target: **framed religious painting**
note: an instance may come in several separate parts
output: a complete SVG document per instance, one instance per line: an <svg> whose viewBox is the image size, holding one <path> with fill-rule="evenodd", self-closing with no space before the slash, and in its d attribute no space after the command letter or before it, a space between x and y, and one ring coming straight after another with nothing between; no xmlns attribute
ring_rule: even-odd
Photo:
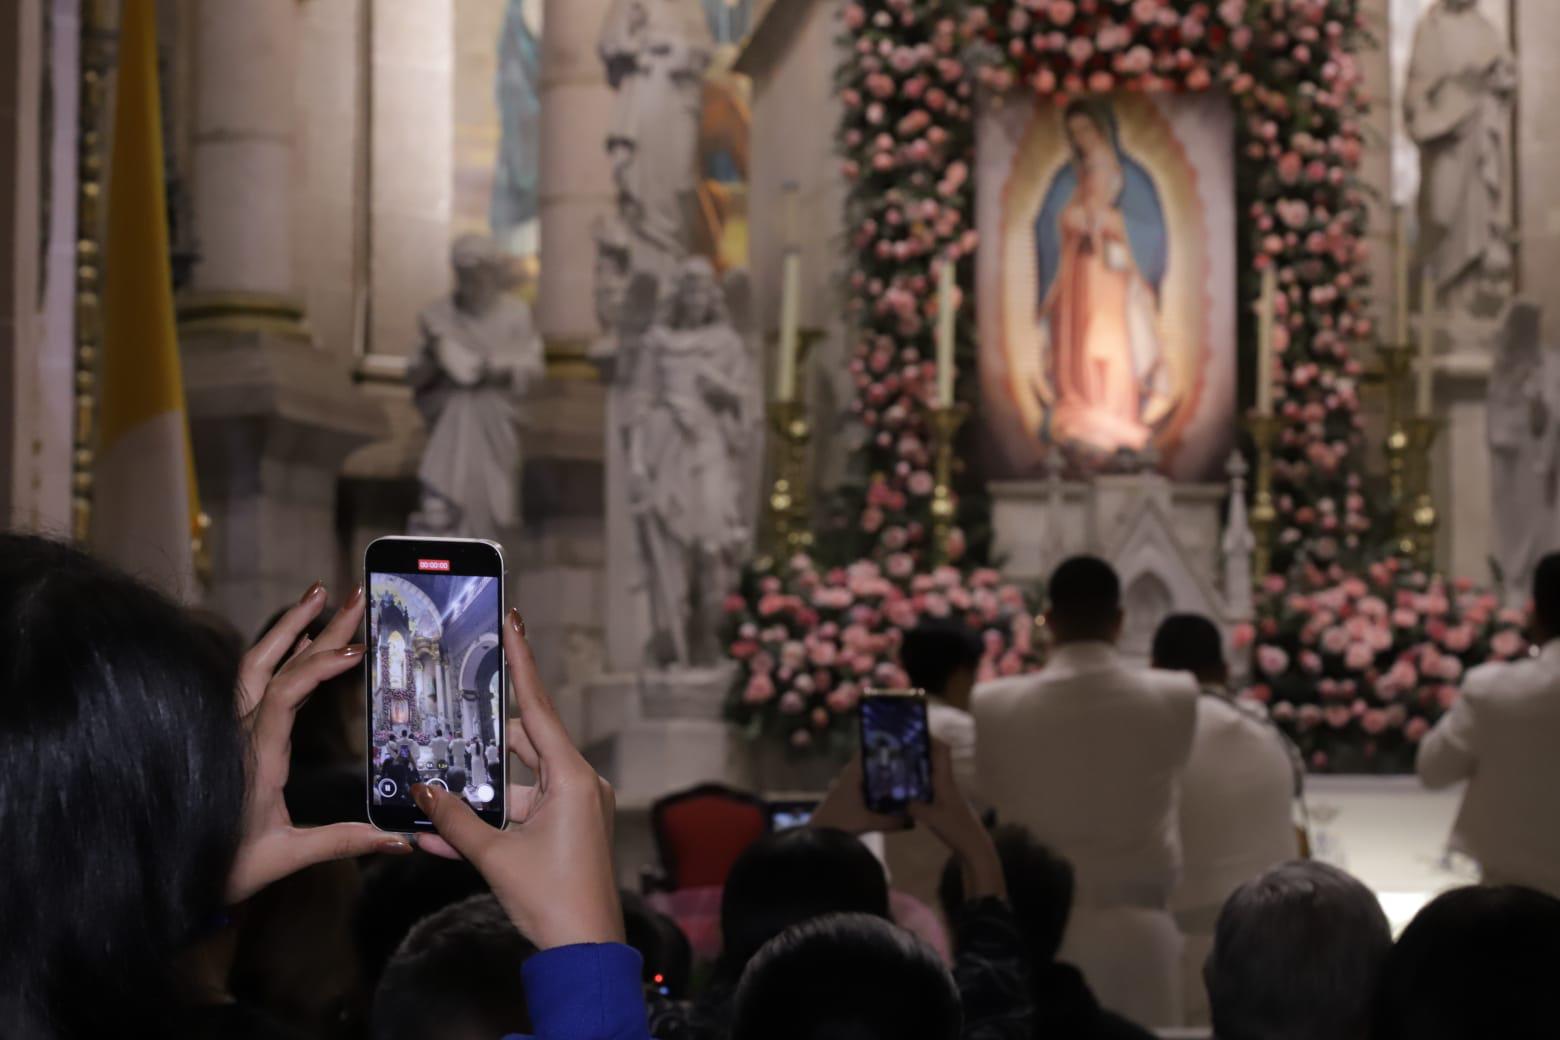
<svg viewBox="0 0 1560 1040"><path fill-rule="evenodd" d="M1234 443L1236 408L1236 198L1233 107L1218 93L1116 93L1057 100L1025 92L987 101L977 116L977 187L980 413L989 477L1013 479L1037 475L1053 465L1074 476L1155 470L1181 481L1215 480Z"/></svg>

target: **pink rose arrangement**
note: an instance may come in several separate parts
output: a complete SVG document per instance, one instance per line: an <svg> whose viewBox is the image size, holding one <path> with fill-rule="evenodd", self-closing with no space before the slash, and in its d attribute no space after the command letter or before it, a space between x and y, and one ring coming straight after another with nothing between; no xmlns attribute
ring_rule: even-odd
<svg viewBox="0 0 1560 1040"><path fill-rule="evenodd" d="M801 751L841 750L852 731L849 725L864 687L904 687L908 681L897 659L904 633L928 617L963 622L980 635L984 648L979 678L985 680L1035 669L1041 662L1034 640L1035 616L1028 596L1018 586L1004 583L994 569L974 569L967 573L951 566L895 577L889 568L868 560L837 568L823 568L809 556L797 556L776 573L749 573L743 591L728 598L726 607L728 653L739 665L728 703L728 717L753 738L774 737Z"/></svg>
<svg viewBox="0 0 1560 1040"><path fill-rule="evenodd" d="M929 537L932 490L924 409L934 393L935 282L941 265L954 263L964 290L958 324L960 373L975 372L973 182L975 87L998 92L1024 87L1058 104L1087 93L1223 90L1236 103L1241 229L1251 262L1245 266L1242 343L1250 343L1262 269L1273 268L1278 279L1277 406L1283 419L1273 468L1280 527L1276 565L1285 571L1294 560L1347 561L1368 550L1372 521L1361 485L1358 346L1369 339L1365 201L1356 176L1363 149L1362 68L1353 55L1363 35L1356 0L1024 0L958 5L932 0L847 0L842 17L846 58L838 72L843 170L850 183L846 221L854 258L847 285L855 342L849 370L856 394L850 406L866 433L862 471L872 476L853 502L864 556L906 552L919 562ZM975 531L983 525L984 498L976 487L962 486L960 525Z"/></svg>
<svg viewBox="0 0 1560 1040"><path fill-rule="evenodd" d="M1468 670L1487 662L1513 659L1528 652L1522 612L1501 609L1494 594L1424 573L1394 556L1350 574L1339 565L1298 567L1292 580L1270 575L1264 584L1254 631L1253 675L1244 697L1266 706L1272 717L1299 744L1311 770L1327 772L1400 772L1412 770L1416 745L1458 697L1458 683Z"/></svg>

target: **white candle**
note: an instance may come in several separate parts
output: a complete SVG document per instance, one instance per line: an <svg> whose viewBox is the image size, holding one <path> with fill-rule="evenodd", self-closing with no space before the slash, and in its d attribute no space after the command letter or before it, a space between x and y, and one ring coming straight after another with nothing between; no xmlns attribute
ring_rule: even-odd
<svg viewBox="0 0 1560 1040"><path fill-rule="evenodd" d="M1400 206L1395 208L1395 244L1394 248L1396 292L1395 335L1394 345L1403 346L1410 342L1409 324L1410 320L1409 287L1410 269L1407 227L1408 218L1406 206Z"/></svg>
<svg viewBox="0 0 1560 1040"><path fill-rule="evenodd" d="M1421 276L1420 357L1417 375L1416 414L1423 419L1431 415L1433 407L1433 382L1435 366L1434 350L1436 307L1436 289L1433 277L1427 268Z"/></svg>
<svg viewBox="0 0 1560 1040"><path fill-rule="evenodd" d="M1257 414L1264 417L1273 415L1273 381L1274 325L1276 309L1275 299L1277 290L1275 269L1270 265L1263 270L1258 318L1257 367Z"/></svg>
<svg viewBox="0 0 1560 1040"><path fill-rule="evenodd" d="M787 250L784 259L780 335L777 380L777 399L782 402L794 401L796 390L801 284L800 253L795 248Z"/></svg>
<svg viewBox="0 0 1560 1040"><path fill-rule="evenodd" d="M939 274L939 304L937 334L937 400L940 407L950 407L954 404L956 368L955 357L955 335L957 311L955 279L956 263L950 257L944 261Z"/></svg>

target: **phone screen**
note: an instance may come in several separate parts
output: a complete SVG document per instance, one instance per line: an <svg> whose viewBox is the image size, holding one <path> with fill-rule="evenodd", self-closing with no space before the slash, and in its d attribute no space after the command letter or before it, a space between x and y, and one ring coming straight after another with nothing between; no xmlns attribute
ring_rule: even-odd
<svg viewBox="0 0 1560 1040"><path fill-rule="evenodd" d="M506 819L506 753L504 730L507 678L500 636L504 595L504 565L497 545L483 541L386 538L373 542L366 553L369 759L367 778L370 821L382 829L400 832L433 830L431 824L412 801L410 788L419 782L458 794L488 823L501 827Z"/></svg>
<svg viewBox="0 0 1560 1040"><path fill-rule="evenodd" d="M880 813L900 813L913 801L929 802L932 798L929 722L925 695L918 691L894 691L890 692L870 692L861 700L861 742L863 766L864 799L869 810Z"/></svg>
<svg viewBox="0 0 1560 1040"><path fill-rule="evenodd" d="M770 802L769 811L771 830L777 832L807 825L817 807L818 802L810 801Z"/></svg>

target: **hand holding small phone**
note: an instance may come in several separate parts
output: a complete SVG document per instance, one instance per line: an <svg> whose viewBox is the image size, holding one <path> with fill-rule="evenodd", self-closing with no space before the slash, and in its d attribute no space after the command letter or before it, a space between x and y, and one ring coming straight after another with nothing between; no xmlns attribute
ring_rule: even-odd
<svg viewBox="0 0 1560 1040"><path fill-rule="evenodd" d="M510 785L508 798L510 827L499 831L480 820L466 801L448 791L420 783L411 790L418 806L432 821L438 836L420 836L420 848L451 858L464 857L478 869L518 929L542 949L581 943L623 942L623 920L611 853L614 800L612 790L576 750L542 683L517 611L509 610L501 636L520 715L507 728L508 747L537 777L535 786Z"/></svg>
<svg viewBox="0 0 1560 1040"><path fill-rule="evenodd" d="M344 823L315 828L294 827L282 795L290 770L290 737L297 710L319 684L362 663L365 647L354 641L364 614L364 595L360 586L312 643L304 632L325 607L326 593L322 583L316 583L242 659L237 690L237 711L251 742L240 842L228 880L226 895L229 904L243 901L271 883L316 863L380 852L405 855L413 850L405 838L386 834L365 823Z"/></svg>

